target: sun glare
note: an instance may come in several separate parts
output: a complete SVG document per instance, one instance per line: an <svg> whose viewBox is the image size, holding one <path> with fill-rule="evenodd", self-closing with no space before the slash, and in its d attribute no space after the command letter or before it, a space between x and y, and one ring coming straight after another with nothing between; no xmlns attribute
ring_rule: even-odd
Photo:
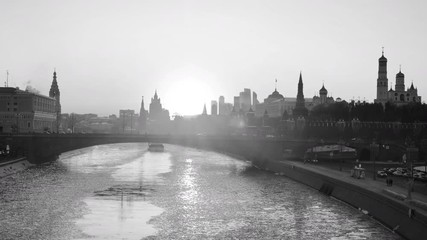
<svg viewBox="0 0 427 240"><path fill-rule="evenodd" d="M175 81L171 81L164 93L165 103L166 107L169 109L171 116L176 114L181 115L196 115L202 113L204 104L206 104L207 111L210 112L210 101L217 98L213 94L211 86L202 80L191 77L181 77L174 80Z"/></svg>

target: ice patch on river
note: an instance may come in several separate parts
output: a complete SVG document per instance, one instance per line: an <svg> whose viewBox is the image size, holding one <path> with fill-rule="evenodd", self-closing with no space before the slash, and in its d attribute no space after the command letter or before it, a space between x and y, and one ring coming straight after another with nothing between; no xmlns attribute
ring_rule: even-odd
<svg viewBox="0 0 427 240"><path fill-rule="evenodd" d="M148 202L137 200L132 196L126 195L123 200L117 199L103 199L98 197L94 197L83 200L89 211L82 219L77 220L76 224L86 236L81 239L84 239L131 239L138 239L156 234L156 229L148 221L153 217L161 214L164 210L151 204Z"/></svg>

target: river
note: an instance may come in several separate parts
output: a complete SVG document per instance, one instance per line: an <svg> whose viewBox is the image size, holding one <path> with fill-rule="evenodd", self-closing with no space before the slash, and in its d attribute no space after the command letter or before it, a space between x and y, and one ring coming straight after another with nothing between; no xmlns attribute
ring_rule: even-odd
<svg viewBox="0 0 427 240"><path fill-rule="evenodd" d="M147 144L139 143L126 143L95 146L64 153L54 162L33 167L10 176L0 179L0 239L186 239L402 239L358 210L287 178L257 169L247 162L219 153L172 145L165 145L166 152L160 153L147 152Z"/></svg>

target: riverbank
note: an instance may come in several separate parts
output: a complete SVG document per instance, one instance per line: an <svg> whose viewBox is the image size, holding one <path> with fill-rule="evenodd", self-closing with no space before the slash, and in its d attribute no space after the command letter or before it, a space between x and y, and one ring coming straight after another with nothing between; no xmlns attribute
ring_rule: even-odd
<svg viewBox="0 0 427 240"><path fill-rule="evenodd" d="M2 178L10 175L23 170L33 165L24 157L19 157L21 158L18 158L3 162L0 163L0 178Z"/></svg>
<svg viewBox="0 0 427 240"><path fill-rule="evenodd" d="M407 190L399 186L388 187L383 181L375 181L371 179L356 179L351 177L349 172L340 171L301 162L293 161L258 161L254 160L253 164L263 169L275 172L312 187L318 191L347 203L368 214L398 234L408 239L424 239L427 234L427 196L419 193L412 193L412 199L407 198Z"/></svg>

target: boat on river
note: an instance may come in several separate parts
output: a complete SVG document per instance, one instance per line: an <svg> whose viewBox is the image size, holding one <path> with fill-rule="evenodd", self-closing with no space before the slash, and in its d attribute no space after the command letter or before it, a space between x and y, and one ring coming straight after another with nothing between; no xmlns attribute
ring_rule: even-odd
<svg viewBox="0 0 427 240"><path fill-rule="evenodd" d="M163 152L164 150L164 145L160 143L149 143L148 147L148 151L153 152Z"/></svg>
<svg viewBox="0 0 427 240"><path fill-rule="evenodd" d="M339 161L354 160L357 158L357 154L356 149L352 148L342 145L324 145L322 146L318 146L307 149L306 153L305 154L304 159L310 160L329 161Z"/></svg>

